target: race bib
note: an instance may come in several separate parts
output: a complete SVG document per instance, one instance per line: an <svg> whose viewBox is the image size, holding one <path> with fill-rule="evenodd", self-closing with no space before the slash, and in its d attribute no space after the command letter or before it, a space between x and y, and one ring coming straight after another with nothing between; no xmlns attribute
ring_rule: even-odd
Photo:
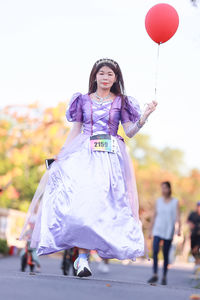
<svg viewBox="0 0 200 300"><path fill-rule="evenodd" d="M107 134L98 134L90 137L90 142L91 150L94 151L100 151L116 153L118 148L118 144L116 139L112 136Z"/></svg>

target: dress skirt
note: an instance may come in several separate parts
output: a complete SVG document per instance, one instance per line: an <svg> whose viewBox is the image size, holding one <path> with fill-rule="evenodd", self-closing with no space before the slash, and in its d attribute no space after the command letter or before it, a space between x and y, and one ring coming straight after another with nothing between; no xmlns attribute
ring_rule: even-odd
<svg viewBox="0 0 200 300"><path fill-rule="evenodd" d="M91 151L90 144L90 136L81 132L68 146L64 145L59 154L56 161L52 163L50 169L46 171L41 180L30 206L27 219L21 235L22 239L29 222L34 218L35 225L31 240L31 247L37 248L37 255L43 255L48 254L74 247L97 250L98 254L103 258L132 259L144 255L144 240L141 223L138 214L138 200L137 189L132 164L124 143L120 138L116 137L119 146L117 153L104 152L100 151Z"/></svg>

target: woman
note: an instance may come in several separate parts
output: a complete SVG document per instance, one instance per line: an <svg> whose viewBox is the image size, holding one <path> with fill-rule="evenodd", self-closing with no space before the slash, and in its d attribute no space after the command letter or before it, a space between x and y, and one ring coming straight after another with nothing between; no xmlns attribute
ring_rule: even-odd
<svg viewBox="0 0 200 300"><path fill-rule="evenodd" d="M89 249L96 250L102 258L133 259L144 254L144 240L141 225L138 214L138 205L137 192L129 157L125 149L123 138L117 134L118 127L120 120L123 125L126 135L131 138L135 135L144 124L149 115L155 110L157 103L153 102L147 106L142 116L138 102L133 98L124 95L124 84L122 74L118 63L110 59L100 59L93 65L89 81L89 92L84 95L77 93L73 95L66 112L67 121L73 122L73 126L63 147L48 171L44 175L37 190L29 210L29 216L34 211L40 197L42 200L39 207L37 222L31 240L32 247L36 247L39 255L49 254L58 251L75 247L79 247L79 258L73 263L79 277L90 276L91 272L87 258Z"/></svg>
<svg viewBox="0 0 200 300"><path fill-rule="evenodd" d="M163 241L163 254L164 258L163 275L161 283L163 285L167 285L167 278L166 280L167 273L169 256L169 252L173 237L176 220L178 223L178 235L180 235L180 212L177 198L172 197L172 193L171 186L170 182L166 181L161 183L161 187L162 197L158 198L156 204L150 228L150 238L153 234L153 276L149 279L148 283L154 283L158 281L158 277L157 273L158 267L158 258L159 247L160 241Z"/></svg>

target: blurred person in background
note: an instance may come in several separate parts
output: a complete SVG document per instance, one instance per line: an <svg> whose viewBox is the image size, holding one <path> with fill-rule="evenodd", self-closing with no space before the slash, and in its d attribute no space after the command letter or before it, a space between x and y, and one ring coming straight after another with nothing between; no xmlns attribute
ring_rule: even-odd
<svg viewBox="0 0 200 300"><path fill-rule="evenodd" d="M70 267L72 267L73 275L76 276L76 271L74 267L74 263L78 256L78 248L74 247L75 248L68 249L64 251L63 255L63 259L61 268L63 271L63 275L69 275L70 269Z"/></svg>
<svg viewBox="0 0 200 300"><path fill-rule="evenodd" d="M40 264L35 248L31 248L30 243L32 233L34 228L35 222L35 216L33 215L29 222L29 228L24 234L24 236L26 239L27 240L25 248L21 250L20 254L21 266L21 271L24 272L25 272L27 265L29 265L31 273L32 272L33 272L36 265L36 272L40 272L41 265Z"/></svg>
<svg viewBox="0 0 200 300"><path fill-rule="evenodd" d="M200 271L200 201L198 201L196 206L196 210L190 213L190 214L188 217L188 222L191 234L190 236L191 242L191 252L194 257L195 261L195 264L194 273L196 273Z"/></svg>
<svg viewBox="0 0 200 300"><path fill-rule="evenodd" d="M161 183L161 190L162 196L157 199L155 208L154 209L153 216L151 221L149 237L151 238L153 235L153 275L148 281L148 283L156 283L158 280L158 256L160 244L162 241L163 247L162 246L164 261L163 270L163 274L161 284L163 285L167 285L167 274L169 259L169 253L173 238L175 229L175 223L178 222L178 230L177 234L180 235L181 230L180 217L180 211L179 207L178 200L172 196L172 191L170 182L166 181Z"/></svg>

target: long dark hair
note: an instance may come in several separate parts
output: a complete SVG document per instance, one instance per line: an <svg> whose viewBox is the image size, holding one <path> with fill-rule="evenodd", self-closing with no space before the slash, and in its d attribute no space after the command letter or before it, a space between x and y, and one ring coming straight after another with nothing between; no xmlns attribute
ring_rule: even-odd
<svg viewBox="0 0 200 300"><path fill-rule="evenodd" d="M171 183L169 181L165 181L161 183L161 187L162 185L166 185L168 187L169 191L169 194L171 197L172 191Z"/></svg>
<svg viewBox="0 0 200 300"><path fill-rule="evenodd" d="M114 72L116 76L116 81L111 88L110 91L116 95L117 96L121 96L123 100L125 96L125 93L124 82L121 70L118 63L115 61L111 59L105 58L106 59L101 59L95 62L91 71L89 81L89 89L88 94L94 93L97 89L96 75L99 70L104 66L108 66Z"/></svg>

